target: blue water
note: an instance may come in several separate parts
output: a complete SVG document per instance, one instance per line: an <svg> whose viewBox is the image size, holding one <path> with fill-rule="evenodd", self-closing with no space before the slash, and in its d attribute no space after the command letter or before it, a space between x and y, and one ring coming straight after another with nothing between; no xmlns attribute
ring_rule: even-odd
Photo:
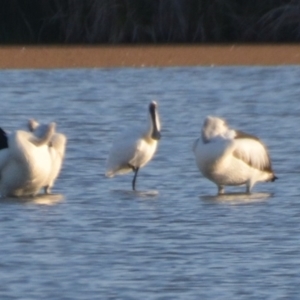
<svg viewBox="0 0 300 300"><path fill-rule="evenodd" d="M300 162L299 158L300 140L300 67L239 67L199 68L109 69L0 71L1 100L1 127L8 131L24 128L29 117L45 122L55 121L59 131L67 134L68 142L66 157L62 171L53 189L53 195L22 199L1 199L0 207L0 299L299 299L300 265L300 189L299 184ZM255 185L252 196L233 194L245 188L227 188L228 196L216 197L217 187L199 174L191 151L193 142L199 135L204 117L209 114L224 117L234 127L259 136L268 146L278 180L274 183L263 183ZM112 142L120 130L128 126L142 124L146 121L148 103L152 100L158 101L162 127L162 139L154 159L140 171L137 180L137 192L131 192L132 173L110 179L104 177L105 162Z"/></svg>

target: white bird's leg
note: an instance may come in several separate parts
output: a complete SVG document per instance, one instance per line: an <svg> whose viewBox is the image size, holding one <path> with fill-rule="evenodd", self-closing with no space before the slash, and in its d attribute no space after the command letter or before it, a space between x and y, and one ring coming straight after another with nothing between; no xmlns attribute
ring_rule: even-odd
<svg viewBox="0 0 300 300"><path fill-rule="evenodd" d="M246 193L249 194L251 193L251 190L250 185L247 184L246 187Z"/></svg>
<svg viewBox="0 0 300 300"><path fill-rule="evenodd" d="M253 185L252 185L250 181L248 183L247 181L246 188L246 193L249 194L251 193L251 189Z"/></svg>
<svg viewBox="0 0 300 300"><path fill-rule="evenodd" d="M51 192L50 188L51 189L52 188L48 185L44 187L44 194L50 194Z"/></svg>
<svg viewBox="0 0 300 300"><path fill-rule="evenodd" d="M225 190L224 191L224 186L222 185L218 185L218 193L219 195L224 194Z"/></svg>
<svg viewBox="0 0 300 300"><path fill-rule="evenodd" d="M137 175L139 168L140 167L135 168L134 166L133 169L133 170L135 174L134 175L132 183L132 188L135 192L135 184Z"/></svg>
<svg viewBox="0 0 300 300"><path fill-rule="evenodd" d="M246 184L246 193L250 194L251 193L251 189L252 189L255 183L256 182L250 179Z"/></svg>

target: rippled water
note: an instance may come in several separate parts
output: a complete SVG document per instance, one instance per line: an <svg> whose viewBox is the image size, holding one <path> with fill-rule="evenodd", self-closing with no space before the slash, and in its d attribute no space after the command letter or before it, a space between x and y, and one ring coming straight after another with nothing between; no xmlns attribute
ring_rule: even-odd
<svg viewBox="0 0 300 300"><path fill-rule="evenodd" d="M300 67L224 67L217 68L105 69L34 71L0 71L1 101L1 126L8 131L24 128L28 118L35 118L44 122L57 121L59 130L68 136L68 147L63 170L53 190L54 195L37 197L33 199L3 199L0 203L0 299L299 299L300 263L300 188L299 131L300 109ZM191 149L194 140L198 137L203 119L208 113L225 117L232 126L261 137L269 148L278 179L275 183L257 184L251 196L240 194L245 188L229 188L227 196L217 197L215 185L201 177L195 165ZM108 179L104 177L105 162L112 140L123 127L145 122L148 102L157 99L162 123L162 138L155 159L139 172L136 192L131 191L132 174Z"/></svg>

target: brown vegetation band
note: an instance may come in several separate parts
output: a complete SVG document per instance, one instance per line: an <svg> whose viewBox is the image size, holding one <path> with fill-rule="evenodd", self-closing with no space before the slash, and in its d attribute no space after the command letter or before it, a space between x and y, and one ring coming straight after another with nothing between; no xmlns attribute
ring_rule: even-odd
<svg viewBox="0 0 300 300"><path fill-rule="evenodd" d="M111 46L92 47L82 46L70 47L72 46L54 46L48 47L44 46L38 47L31 46L17 47L0 47L0 69L12 68L16 69L25 68L85 68L108 67L154 67L187 66L208 66L231 65L279 65L300 64L300 45L256 45L252 46L248 45L196 46L184 46L119 46L115 47Z"/></svg>

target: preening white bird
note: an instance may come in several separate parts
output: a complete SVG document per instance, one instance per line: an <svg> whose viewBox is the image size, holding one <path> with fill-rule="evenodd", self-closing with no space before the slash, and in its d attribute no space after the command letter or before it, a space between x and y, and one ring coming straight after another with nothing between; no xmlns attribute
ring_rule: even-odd
<svg viewBox="0 0 300 300"><path fill-rule="evenodd" d="M224 186L231 186L246 185L246 192L250 193L256 182L260 182L275 181L277 178L272 169L271 160L266 147L259 138L241 131L229 128L225 120L212 116L208 116L205 120L202 129L202 136L195 141L193 147L196 163L202 175L215 183L218 187L218 194L224 194Z"/></svg>
<svg viewBox="0 0 300 300"><path fill-rule="evenodd" d="M2 129L0 135L0 193L2 197L9 196L32 196L37 194L47 181L52 168L52 162L50 158L48 145L52 138L55 132L55 123L52 123L47 126L43 135L39 137L30 132L19 130L7 135Z"/></svg>
<svg viewBox="0 0 300 300"><path fill-rule="evenodd" d="M67 140L65 135L61 133L55 132L50 140L49 145L48 143L50 158L52 163L52 167L48 177L48 179L44 187L45 195L50 193L55 181L59 175L62 165L64 159ZM34 133L34 135L40 138L44 135L47 130L48 125L44 124L39 124L35 119L30 119L28 122L28 127L30 131Z"/></svg>
<svg viewBox="0 0 300 300"><path fill-rule="evenodd" d="M159 139L161 138L159 116L156 102L152 101L149 105L148 112L148 121L147 125L129 129L122 133L114 142L110 151L107 162L106 175L108 177L112 177L118 174L124 174L133 171L134 175L132 182L132 189L135 190L135 185L136 179L139 169L146 165L152 158L156 151Z"/></svg>

